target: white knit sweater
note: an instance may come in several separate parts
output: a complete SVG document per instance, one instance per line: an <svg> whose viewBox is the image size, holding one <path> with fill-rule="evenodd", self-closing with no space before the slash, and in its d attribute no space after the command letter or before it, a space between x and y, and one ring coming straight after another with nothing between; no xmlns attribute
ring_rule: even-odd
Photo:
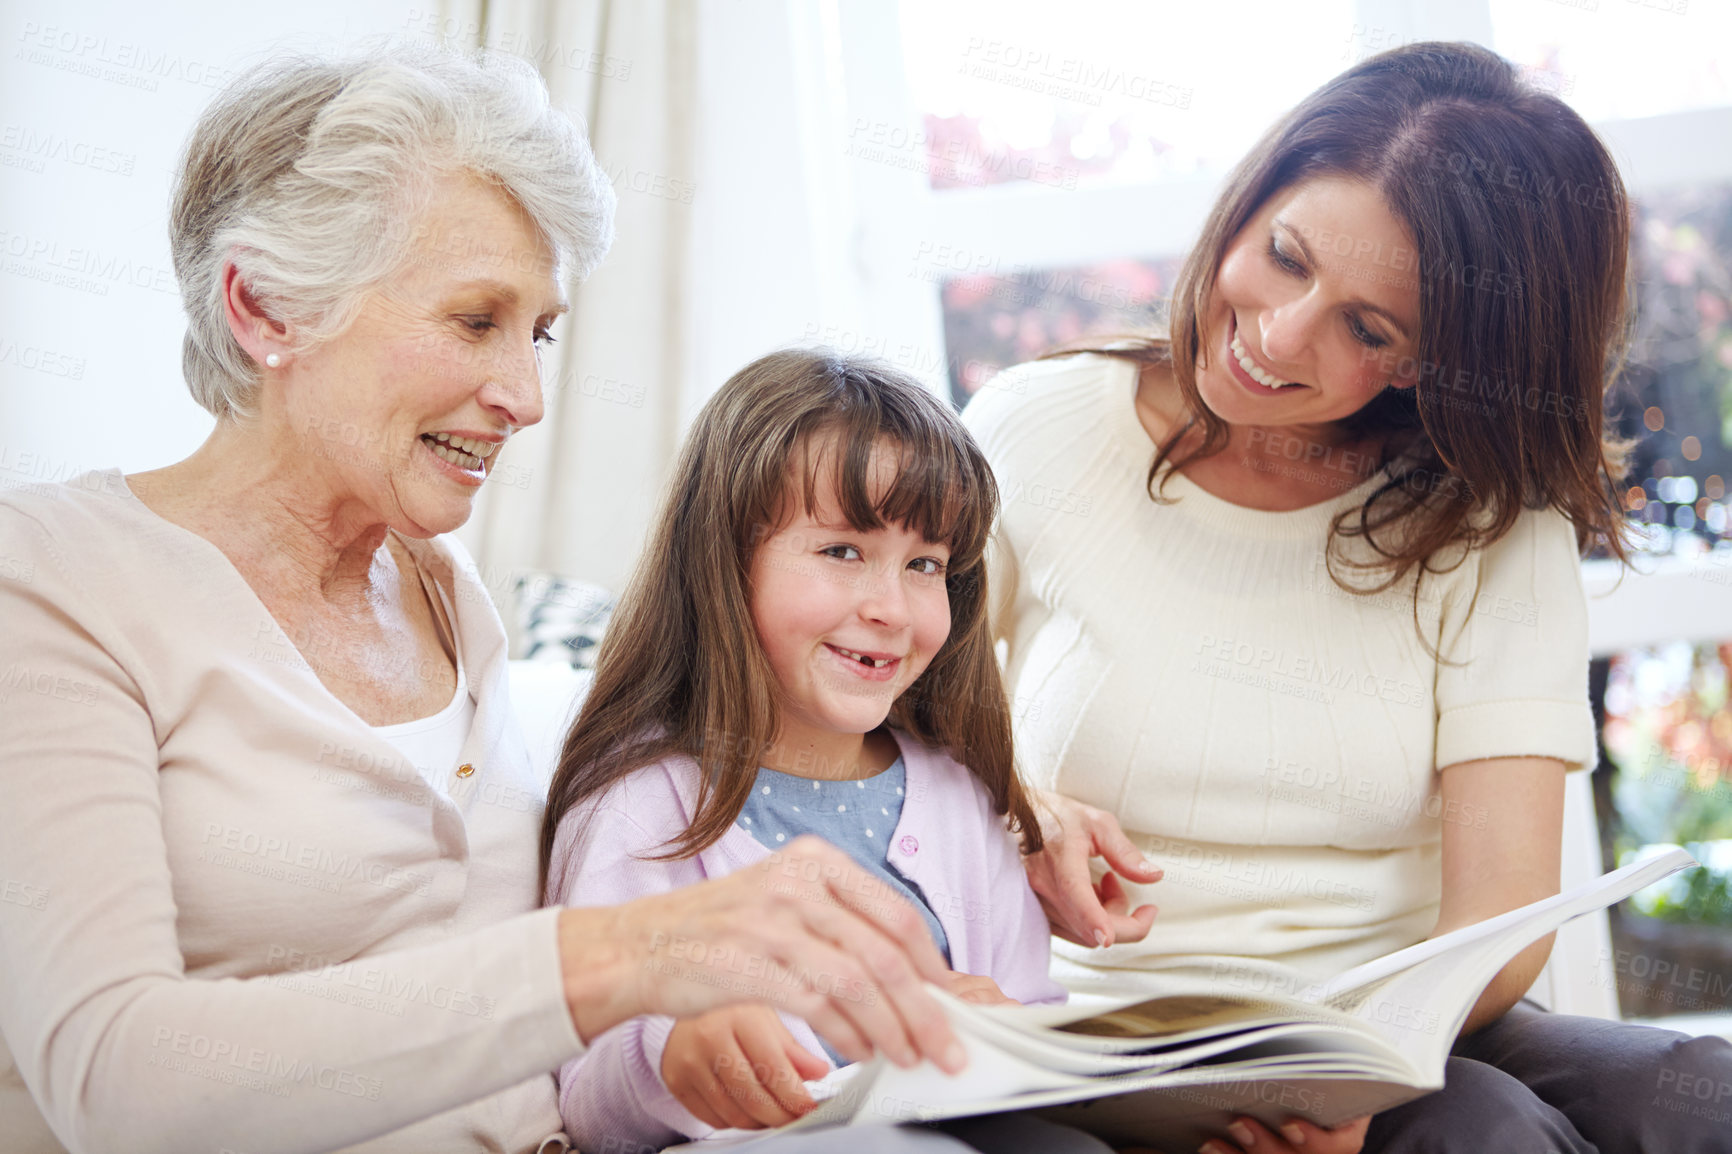
<svg viewBox="0 0 1732 1154"><path fill-rule="evenodd" d="M1524 512L1508 536L1446 573L1425 578L1415 630L1413 581L1368 597L1342 591L1323 566L1331 516L1364 500L1375 479L1331 501L1286 513L1246 509L1211 495L1180 475L1166 487L1176 504L1153 503L1144 484L1155 448L1134 412L1135 366L1119 359L1082 356L1012 368L974 398L963 417L993 464L1005 503L991 561L995 629L1004 645L1020 766L1032 782L1111 811L1167 878L1132 895L1162 910L1145 942L1092 951L1055 941L1056 974L1078 993L1128 994L1148 987L1148 972L1279 985L1330 974L1423 939L1437 918L1442 822L1482 822L1487 815L1442 809L1438 769L1467 760L1524 755L1558 758L1576 769L1594 760L1594 730L1587 698L1586 610L1573 534L1558 512Z"/></svg>

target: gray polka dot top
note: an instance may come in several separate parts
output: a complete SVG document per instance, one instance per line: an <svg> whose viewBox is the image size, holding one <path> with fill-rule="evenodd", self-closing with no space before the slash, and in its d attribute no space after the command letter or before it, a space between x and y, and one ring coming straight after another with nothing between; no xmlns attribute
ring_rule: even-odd
<svg viewBox="0 0 1732 1154"><path fill-rule="evenodd" d="M804 834L813 833L848 853L857 863L921 912L941 953L949 960L947 936L917 884L902 876L889 863L887 855L904 800L905 765L899 756L889 769L869 778L848 781L812 780L761 767L737 824L772 851Z"/></svg>

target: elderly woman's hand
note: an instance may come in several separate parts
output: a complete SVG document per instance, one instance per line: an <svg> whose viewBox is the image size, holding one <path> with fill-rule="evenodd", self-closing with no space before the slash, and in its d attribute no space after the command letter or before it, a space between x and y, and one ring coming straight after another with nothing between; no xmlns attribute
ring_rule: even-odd
<svg viewBox="0 0 1732 1154"><path fill-rule="evenodd" d="M627 1018L650 1012L688 1018L736 1002L765 1002L804 1019L848 1058L859 1061L879 1048L900 1065L910 1066L926 1056L951 1073L961 1070L966 1058L935 1001L922 988L923 981L943 982L949 971L918 914L906 903L890 896L845 854L814 836L803 836L759 865L721 878L606 909L568 909L562 915L560 937L568 1003L578 1032L586 1041Z"/></svg>
<svg viewBox="0 0 1732 1154"><path fill-rule="evenodd" d="M1054 934L1077 944L1101 946L1139 941L1147 934L1158 911L1152 904L1129 910L1129 900L1118 875L1146 884L1164 877L1162 870L1148 862L1127 838L1114 815L1050 791L1031 791L1045 841L1041 851L1024 859L1030 883L1046 913ZM1096 856L1104 858L1109 868L1098 883L1093 882L1089 863Z"/></svg>

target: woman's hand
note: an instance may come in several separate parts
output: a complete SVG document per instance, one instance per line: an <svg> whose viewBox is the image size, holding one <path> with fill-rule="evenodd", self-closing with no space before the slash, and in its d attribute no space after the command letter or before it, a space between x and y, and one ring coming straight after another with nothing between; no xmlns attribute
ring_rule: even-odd
<svg viewBox="0 0 1732 1154"><path fill-rule="evenodd" d="M798 1044L774 1010L764 1004L726 1007L675 1023L661 1056L661 1078L675 1098L696 1117L715 1128L756 1129L783 1125L800 1117L815 1105L803 1082L824 1075L830 1066Z"/></svg>
<svg viewBox="0 0 1732 1154"><path fill-rule="evenodd" d="M946 992L962 1001L982 1005L1016 1005L1020 1003L1004 994L990 977L951 971L946 977L946 981L938 983Z"/></svg>
<svg viewBox="0 0 1732 1154"><path fill-rule="evenodd" d="M1232 1154L1241 1150L1246 1154L1359 1154L1371 1119L1368 1115L1332 1129L1325 1129L1303 1119L1291 1119L1282 1125L1277 1134L1253 1119L1242 1116L1229 1125L1229 1131L1237 1145L1221 1139L1212 1139L1200 1148L1201 1154Z"/></svg>
<svg viewBox="0 0 1732 1154"><path fill-rule="evenodd" d="M1160 880L1164 872L1147 861L1124 834L1114 815L1050 791L1031 790L1044 841L1042 850L1024 860L1028 878L1045 911L1054 934L1077 944L1100 946L1139 941L1148 933L1158 908L1150 904L1132 910L1118 874L1144 884ZM1096 856L1104 858L1109 868L1097 885L1092 881L1090 862Z"/></svg>
<svg viewBox="0 0 1732 1154"><path fill-rule="evenodd" d="M935 1001L922 987L924 980L942 984L949 971L919 915L834 847L808 834L761 862L725 877L602 909L565 909L560 918L560 948L567 1000L579 1036L587 1040L631 1017L654 1012L684 1019L740 1002L764 1002L804 1019L850 1060L862 1060L878 1049L905 1068L927 1057L951 1074L961 1069L967 1057Z"/></svg>

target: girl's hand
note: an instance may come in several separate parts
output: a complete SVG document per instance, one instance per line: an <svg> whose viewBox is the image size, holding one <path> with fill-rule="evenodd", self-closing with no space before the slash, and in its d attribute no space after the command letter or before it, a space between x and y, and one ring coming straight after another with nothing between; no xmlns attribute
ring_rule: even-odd
<svg viewBox="0 0 1732 1154"><path fill-rule="evenodd" d="M894 1063L909 1068L926 1056L950 1074L960 1071L967 1057L923 981L942 982L949 971L919 914L834 847L808 834L756 865L713 880L606 908L561 910L559 941L567 1004L579 1037L587 1041L628 1018L654 1012L684 1019L729 1005L762 1001L804 1019L850 1060L862 1060L881 1048Z"/></svg>
<svg viewBox="0 0 1732 1154"><path fill-rule="evenodd" d="M702 1121L717 1128L755 1129L785 1125L815 1106L803 1082L825 1075L830 1065L798 1044L774 1010L761 1004L723 1008L675 1023L661 1056L661 1075L668 1089L685 1108Z"/></svg>
<svg viewBox="0 0 1732 1154"><path fill-rule="evenodd" d="M1272 1132L1256 1120L1246 1117L1237 1118L1228 1128L1238 1145L1214 1138L1200 1148L1202 1154L1232 1154L1241 1150L1248 1154L1359 1154L1371 1119L1367 1116L1346 1123L1333 1129L1324 1129L1307 1120L1293 1119L1282 1125L1280 1133Z"/></svg>
<svg viewBox="0 0 1732 1154"><path fill-rule="evenodd" d="M1115 816L1051 791L1033 790L1033 799L1044 841L1042 851L1023 859L1028 878L1048 918L1054 934L1077 944L1099 946L1139 941L1147 934L1158 911L1152 904L1132 910L1118 874L1143 883L1158 881L1165 874L1146 860L1124 834ZM1109 868L1097 886L1091 878L1090 860L1103 856Z"/></svg>
<svg viewBox="0 0 1732 1154"><path fill-rule="evenodd" d="M947 976L947 980L937 983L948 993L965 1002L983 1005L1019 1005L1017 1001L1005 995L990 977L951 971Z"/></svg>

